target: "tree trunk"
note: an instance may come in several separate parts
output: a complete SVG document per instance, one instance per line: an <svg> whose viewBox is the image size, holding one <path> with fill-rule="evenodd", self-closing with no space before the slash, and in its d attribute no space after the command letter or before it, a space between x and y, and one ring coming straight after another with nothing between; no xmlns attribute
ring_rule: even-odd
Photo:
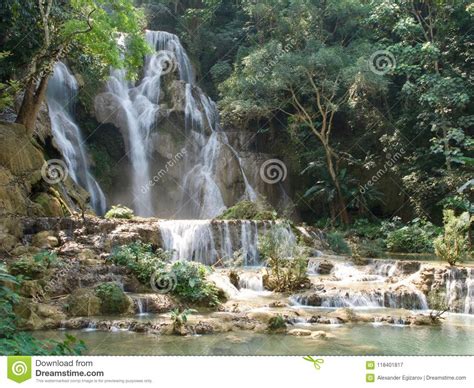
<svg viewBox="0 0 474 388"><path fill-rule="evenodd" d="M29 81L26 87L21 106L17 117L16 122L24 125L29 136L33 135L38 114L45 97L48 83L49 76L44 76L40 81L37 87L34 80Z"/></svg>
<svg viewBox="0 0 474 388"><path fill-rule="evenodd" d="M325 150L328 168L329 173L334 184L337 192L337 200L339 207L339 212L341 220L345 225L349 225L349 217L343 196L334 166L332 156L332 150L328 144L323 142L323 145Z"/></svg>

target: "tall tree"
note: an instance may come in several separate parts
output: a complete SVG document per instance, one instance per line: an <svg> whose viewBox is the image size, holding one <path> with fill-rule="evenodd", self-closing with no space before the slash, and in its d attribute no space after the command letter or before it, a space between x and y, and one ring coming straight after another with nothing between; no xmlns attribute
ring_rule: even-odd
<svg viewBox="0 0 474 388"><path fill-rule="evenodd" d="M12 7L5 9L11 14L10 35L14 35L19 16L18 9L22 7L31 11L28 18L22 17L20 21L28 23L35 34L36 44L31 51L31 58L24 72L21 77L24 88L24 94L17 118L17 122L25 125L29 133L34 130L36 120L41 104L44 100L49 77L53 70L55 63L63 59L72 51L81 51L94 57L97 61L116 67L126 66L133 73L141 63L143 55L148 50L143 38L144 20L141 11L135 8L132 0L79 0L65 1L43 0L31 0L19 2L18 0L7 0ZM126 34L127 56L122 55L125 49L116 42L120 33ZM14 50L21 50L21 45Z"/></svg>

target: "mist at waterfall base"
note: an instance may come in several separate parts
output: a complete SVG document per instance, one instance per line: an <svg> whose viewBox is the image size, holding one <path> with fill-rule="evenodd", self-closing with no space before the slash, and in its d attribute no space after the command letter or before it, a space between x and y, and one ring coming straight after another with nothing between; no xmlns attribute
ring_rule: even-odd
<svg viewBox="0 0 474 388"><path fill-rule="evenodd" d="M125 204L134 209L135 214L141 216L161 216L165 208L166 218L179 219L209 219L218 215L231 204L225 203L222 184L218 181L217 174L222 161L224 148L238 162L244 188L239 197L254 200L258 197L243 170L240 157L228 142L227 136L220 126L219 115L216 105L195 83L195 75L190 61L177 35L162 31L146 31L146 40L155 52L145 58L142 79L135 84L129 81L124 70L112 70L106 86L106 92L96 98L96 105L102 104L106 95L114 106L109 109L119 111L105 118L119 129L125 142L126 153L131 165L129 185L115 195ZM158 195L158 186L162 190L166 183L157 180L157 175L169 175L166 167L166 174L161 174L160 166L153 148L153 143L162 141L160 130L161 122L168 120L169 107L163 104L164 94L163 84L166 76L168 80L176 77L183 89L184 101L183 125L173 125L173 130L184 137L184 157L175 168L179 171L172 178L178 189L167 197Z"/></svg>
<svg viewBox="0 0 474 388"><path fill-rule="evenodd" d="M90 172L89 163L86 147L80 128L76 122L74 116L74 105L78 90L77 82L75 78L64 63L58 62L55 66L53 74L48 83L47 96L47 102L54 140L60 152L66 163L68 169L68 173L75 182L86 189L90 195L90 199L91 205L97 214L101 215L105 213L106 207L106 199L98 183Z"/></svg>

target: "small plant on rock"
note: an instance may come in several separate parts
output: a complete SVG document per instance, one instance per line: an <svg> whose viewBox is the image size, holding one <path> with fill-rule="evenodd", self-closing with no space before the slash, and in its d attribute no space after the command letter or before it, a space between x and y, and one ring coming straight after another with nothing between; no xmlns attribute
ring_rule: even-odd
<svg viewBox="0 0 474 388"><path fill-rule="evenodd" d="M268 330L273 331L277 331L281 330L286 329L287 326L285 320L281 314L278 314L278 315L271 317L269 321L267 326Z"/></svg>
<svg viewBox="0 0 474 388"><path fill-rule="evenodd" d="M108 219L114 218L123 219L132 219L134 216L133 210L125 206L119 204L117 205L113 205L109 211L107 211L104 217Z"/></svg>
<svg viewBox="0 0 474 388"><path fill-rule="evenodd" d="M114 314L121 314L127 312L127 311L131 305L131 301L119 286L119 285L113 282L103 283L97 286L95 290L97 295L101 301L101 312L107 314L107 313Z"/></svg>
<svg viewBox="0 0 474 388"><path fill-rule="evenodd" d="M185 325L188 320L188 315L196 311L192 309L186 309L182 311L181 312L178 308L173 310L172 309L171 315L170 317L172 322L173 332L175 334L181 335L185 335L187 333L185 329Z"/></svg>
<svg viewBox="0 0 474 388"><path fill-rule="evenodd" d="M443 319L442 315L449 311L450 307L446 299L446 295L438 290L432 290L428 295L428 304L431 310L430 317L433 322L436 322Z"/></svg>

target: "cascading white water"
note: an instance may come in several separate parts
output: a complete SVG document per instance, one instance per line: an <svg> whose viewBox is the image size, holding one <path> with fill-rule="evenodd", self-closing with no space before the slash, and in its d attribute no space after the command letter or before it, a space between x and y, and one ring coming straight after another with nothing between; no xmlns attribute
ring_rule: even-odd
<svg viewBox="0 0 474 388"><path fill-rule="evenodd" d="M115 98L117 104L121 109L121 129L126 135L125 141L127 146L127 152L133 168L132 185L133 207L137 215L144 216L151 216L155 215L151 191L148 185L150 178L149 153L150 155L149 142L150 134L159 113L159 103L161 88L161 78L170 59L166 52L157 51L146 57L144 69L144 76L140 83L136 86L127 79L125 70L112 70L107 85L107 92ZM163 42L155 32L147 31L146 38L148 43L158 50L162 50Z"/></svg>
<svg viewBox="0 0 474 388"><path fill-rule="evenodd" d="M214 264L218 259L233 259L234 252L238 251L243 258L243 266L253 266L261 264L258 251L259 221L241 220L232 225L232 232L228 221L198 220L162 220L159 224L164 249L173 251L173 260L191 260L210 265ZM296 238L288 225L269 221L260 221L261 226L266 225L268 231L276 229L289 245L295 242Z"/></svg>
<svg viewBox="0 0 474 388"><path fill-rule="evenodd" d="M132 188L133 201L132 206L138 216L155 216L153 191L150 185L151 133L159 119L167 114L160 106L160 98L162 90L162 77L166 74L177 72L184 88L185 144L186 153L179 186L182 197L176 210L178 218L206 219L215 217L223 211L226 207L217 176L219 164L223 157L222 152L224 148L228 148L239 165L245 187L244 197L254 201L257 197L241 166L241 159L235 150L230 146L226 135L220 128L218 111L215 103L195 85L195 77L191 63L178 37L170 33L162 31L146 31L146 40L154 51L145 59L143 79L136 85L128 81L124 70L112 70L107 86L108 99L98 99L100 105L110 106L110 97L115 99L114 106L118 106L121 111L119 115L113 110L102 116L103 122L111 121L120 128L125 140L128 156L133 167Z"/></svg>
<svg viewBox="0 0 474 388"><path fill-rule="evenodd" d="M424 310L428 309L426 296L412 284L420 276L418 271L394 283L388 282L397 272L397 263L392 261L375 260L364 266L356 266L351 263L335 261L329 279L333 286L293 297L293 303L304 305L327 307L373 308L380 307ZM312 264L311 271L317 274L320 261Z"/></svg>
<svg viewBox="0 0 474 388"><path fill-rule="evenodd" d="M446 302L451 311L462 312L466 314L474 314L474 268L466 268L462 269L458 268L449 268L446 281Z"/></svg>
<svg viewBox="0 0 474 388"><path fill-rule="evenodd" d="M86 189L90 195L91 200L91 204L97 214L101 215L105 213L106 207L106 199L99 185L90 172L88 158L85 145L80 128L75 121L73 111L74 100L78 91L78 86L75 78L64 63L59 62L55 65L53 74L48 83L47 96L47 101L52 128L53 137L67 165L69 174L74 181Z"/></svg>
<svg viewBox="0 0 474 388"><path fill-rule="evenodd" d="M215 103L198 88L194 88L193 81L186 81L185 93L186 102L185 113L186 132L190 138L187 144L188 150L187 171L183 178L183 197L181 202L182 212L188 216L199 218L211 218L220 214L226 207L221 190L217 182L216 175L219 166L222 149L226 146L238 162L245 187L245 197L253 201L257 200L257 194L251 186L243 169L241 159L237 152L230 146L227 136L220 126L219 112ZM184 57L177 62L187 63L188 58ZM181 46L177 53L183 53L184 51ZM186 68L190 68L191 66L182 65ZM198 95L194 95L193 90Z"/></svg>
<svg viewBox="0 0 474 388"><path fill-rule="evenodd" d="M213 264L217 258L217 252L211 222L210 220L166 220L159 223L164 249L173 252L173 259L178 260L182 259L196 261L208 265Z"/></svg>
<svg viewBox="0 0 474 388"><path fill-rule="evenodd" d="M264 291L263 280L263 276L261 273L251 272L242 272L239 276L239 288L243 289L247 289L255 291Z"/></svg>

